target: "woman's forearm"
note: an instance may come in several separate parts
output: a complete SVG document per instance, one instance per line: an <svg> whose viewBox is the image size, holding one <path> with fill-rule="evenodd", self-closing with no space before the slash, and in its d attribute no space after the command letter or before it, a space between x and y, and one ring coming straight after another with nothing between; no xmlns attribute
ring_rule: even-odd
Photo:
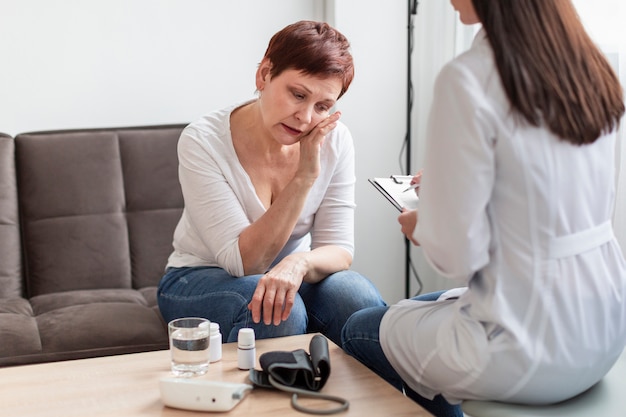
<svg viewBox="0 0 626 417"><path fill-rule="evenodd" d="M311 283L315 283L320 281L329 275L336 272L349 269L352 262L352 255L345 249L341 247L333 245L326 245L312 250L312 251L294 255L301 255L306 257L308 266L306 275L304 277L304 282Z"/></svg>
<svg viewBox="0 0 626 417"><path fill-rule="evenodd" d="M285 188L264 214L260 218L245 229L239 236L239 247L246 275L264 273L278 255L288 240L296 224L304 206L312 183L295 177Z"/></svg>

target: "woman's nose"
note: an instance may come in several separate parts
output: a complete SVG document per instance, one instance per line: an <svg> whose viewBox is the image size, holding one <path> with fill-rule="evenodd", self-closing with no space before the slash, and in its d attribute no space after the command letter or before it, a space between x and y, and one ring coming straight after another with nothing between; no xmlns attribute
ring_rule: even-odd
<svg viewBox="0 0 626 417"><path fill-rule="evenodd" d="M313 110L311 106L303 105L296 110L295 117L300 121L306 123L310 123L312 119L312 112Z"/></svg>

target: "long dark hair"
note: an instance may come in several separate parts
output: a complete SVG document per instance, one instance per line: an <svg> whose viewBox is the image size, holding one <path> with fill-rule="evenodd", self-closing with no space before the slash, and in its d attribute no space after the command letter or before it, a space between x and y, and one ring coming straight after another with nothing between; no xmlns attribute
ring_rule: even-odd
<svg viewBox="0 0 626 417"><path fill-rule="evenodd" d="M472 0L476 12L485 30L495 55L496 66L513 109L535 127L543 123L555 134L566 141L580 145L594 142L601 135L617 128L625 109L622 86L608 61L586 32L574 7L570 0Z"/></svg>

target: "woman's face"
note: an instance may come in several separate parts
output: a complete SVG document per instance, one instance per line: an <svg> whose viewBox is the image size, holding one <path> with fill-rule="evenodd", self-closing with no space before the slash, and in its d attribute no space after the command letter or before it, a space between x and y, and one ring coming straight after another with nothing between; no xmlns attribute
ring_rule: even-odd
<svg viewBox="0 0 626 417"><path fill-rule="evenodd" d="M257 71L257 87L261 95L259 100L261 112L265 129L281 144L288 145L296 143L319 123L330 115L330 110L334 106L341 91L342 83L340 79L335 77L325 78L320 78L304 74L300 71L291 69L284 71L276 77L271 77L269 71L271 67L270 62L264 59Z"/></svg>
<svg viewBox="0 0 626 417"><path fill-rule="evenodd" d="M451 3L454 8L459 14L459 18L462 23L469 25L473 24L480 23L480 21L475 11L473 4L471 0L451 0Z"/></svg>

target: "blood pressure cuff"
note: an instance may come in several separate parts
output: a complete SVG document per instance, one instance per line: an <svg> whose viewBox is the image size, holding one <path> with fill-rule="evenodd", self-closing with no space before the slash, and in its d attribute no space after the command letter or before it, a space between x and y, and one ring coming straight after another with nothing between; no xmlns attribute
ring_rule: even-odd
<svg viewBox="0 0 626 417"><path fill-rule="evenodd" d="M325 384L330 374L330 361L328 343L325 337L321 335L314 335L310 342L309 348L310 354L302 349L291 351L273 351L262 354L259 358L262 371L251 369L249 377L254 385L267 388L275 388L272 382L277 382L283 386L311 391L319 391Z"/></svg>

